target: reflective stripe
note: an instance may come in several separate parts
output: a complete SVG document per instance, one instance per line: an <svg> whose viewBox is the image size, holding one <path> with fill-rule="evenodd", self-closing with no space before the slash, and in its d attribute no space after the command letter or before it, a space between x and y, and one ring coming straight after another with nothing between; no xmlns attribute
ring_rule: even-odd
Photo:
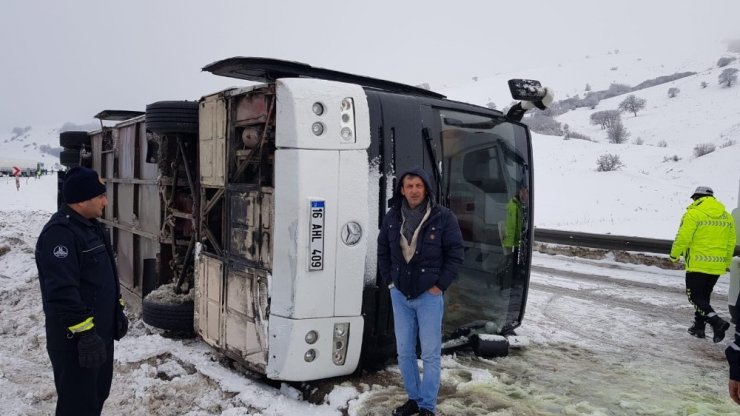
<svg viewBox="0 0 740 416"><path fill-rule="evenodd" d="M123 298L119 298L119 303L122 308L125 308L125 302Z"/></svg>
<svg viewBox="0 0 740 416"><path fill-rule="evenodd" d="M734 342L730 344L729 347L737 351L740 351L740 347L737 346Z"/></svg>
<svg viewBox="0 0 740 416"><path fill-rule="evenodd" d="M94 317L90 317L78 324L68 327L69 331L74 334L86 331L91 329L94 327L93 318Z"/></svg>

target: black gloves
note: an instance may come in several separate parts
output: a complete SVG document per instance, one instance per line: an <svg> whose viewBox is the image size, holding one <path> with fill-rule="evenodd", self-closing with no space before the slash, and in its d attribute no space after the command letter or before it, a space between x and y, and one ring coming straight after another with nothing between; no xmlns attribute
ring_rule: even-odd
<svg viewBox="0 0 740 416"><path fill-rule="evenodd" d="M127 334L129 322L124 312L125 304L124 300L121 296L118 301L119 305L119 308L117 308L116 331L114 338L117 342L121 339Z"/></svg>
<svg viewBox="0 0 740 416"><path fill-rule="evenodd" d="M115 336L115 340L118 341L124 337L127 334L129 322L125 314L122 309L119 309L118 312L116 332Z"/></svg>
<svg viewBox="0 0 740 416"><path fill-rule="evenodd" d="M96 368L102 365L107 359L107 352L105 343L99 335L92 329L79 334L78 346L79 364L81 368Z"/></svg>

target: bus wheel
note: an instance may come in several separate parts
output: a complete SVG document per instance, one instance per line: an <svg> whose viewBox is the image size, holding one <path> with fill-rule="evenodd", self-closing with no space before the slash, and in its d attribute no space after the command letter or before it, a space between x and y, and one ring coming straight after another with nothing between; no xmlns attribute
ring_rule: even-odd
<svg viewBox="0 0 740 416"><path fill-rule="evenodd" d="M165 330L185 332L190 334L194 333L194 303L190 301L182 303L163 303L155 302L145 298L142 303L142 318L145 323L154 327Z"/></svg>
<svg viewBox="0 0 740 416"><path fill-rule="evenodd" d="M79 166L80 158L80 151L73 149L66 149L61 151L60 156L60 164L61 164L69 168Z"/></svg>
<svg viewBox="0 0 740 416"><path fill-rule="evenodd" d="M198 134L198 114L199 104L195 101L161 101L150 104L146 106L146 129L152 132L160 135L175 134Z"/></svg>
<svg viewBox="0 0 740 416"><path fill-rule="evenodd" d="M476 355L481 357L488 358L503 357L508 355L509 349L509 342L504 336L496 335L488 335L483 334L479 335L473 336L471 340L473 349Z"/></svg>
<svg viewBox="0 0 740 416"><path fill-rule="evenodd" d="M68 149L76 149L78 150L83 147L88 147L91 145L91 141L90 137L87 132L83 131L67 131L60 133L59 139L61 147Z"/></svg>

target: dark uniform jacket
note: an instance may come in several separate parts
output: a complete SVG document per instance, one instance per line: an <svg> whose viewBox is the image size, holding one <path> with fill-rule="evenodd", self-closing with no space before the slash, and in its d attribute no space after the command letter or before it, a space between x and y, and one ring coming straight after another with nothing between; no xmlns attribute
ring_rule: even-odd
<svg viewBox="0 0 740 416"><path fill-rule="evenodd" d="M433 193L427 173L419 167L401 174L393 197L389 201L390 209L383 220L378 237L378 268L382 285L387 285L391 283L409 299L415 298L434 286L444 291L450 286L457 275L458 266L463 262L462 236L457 219L453 213L445 207L434 203L431 197ZM401 193L403 179L408 173L421 177L425 185L431 206L431 211L426 221L422 224L417 240L416 251L408 264L404 258L400 244L402 219L401 206L404 197Z"/></svg>
<svg viewBox="0 0 740 416"><path fill-rule="evenodd" d="M89 220L81 216L66 205L53 215L40 234L36 248L36 262L38 270L44 310L46 317L47 348L51 350L69 350L76 349L76 342L68 328L84 321L92 315L95 332L108 344L113 342L122 306L118 302L120 295L119 283L111 245L100 223L95 219Z"/></svg>

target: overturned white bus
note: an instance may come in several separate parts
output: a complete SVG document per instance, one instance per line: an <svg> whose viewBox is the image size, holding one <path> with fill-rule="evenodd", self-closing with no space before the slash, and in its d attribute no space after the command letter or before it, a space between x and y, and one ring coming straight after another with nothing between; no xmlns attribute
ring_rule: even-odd
<svg viewBox="0 0 740 416"><path fill-rule="evenodd" d="M303 381L344 375L394 356L393 324L388 289L377 285L375 240L398 172L418 164L432 173L436 200L451 208L459 219L465 242L465 261L458 278L446 295L445 337L471 342L485 353L485 334L508 334L521 323L526 303L532 242L533 187L531 141L527 127L519 121L526 110L551 101L552 97L536 84L511 83L515 98L526 99L507 113L453 101L431 91L391 82L316 68L299 63L260 58L231 58L205 66L204 71L260 83L210 94L197 101L162 101L148 105L145 113L105 111L97 116L103 120L125 120L90 134L89 165L101 172L108 184L109 205L102 219L110 228L125 292L132 301L141 300L144 322L168 330L194 331L206 342L251 369L278 380ZM506 217L507 205L523 187L530 193L513 239Z"/></svg>

